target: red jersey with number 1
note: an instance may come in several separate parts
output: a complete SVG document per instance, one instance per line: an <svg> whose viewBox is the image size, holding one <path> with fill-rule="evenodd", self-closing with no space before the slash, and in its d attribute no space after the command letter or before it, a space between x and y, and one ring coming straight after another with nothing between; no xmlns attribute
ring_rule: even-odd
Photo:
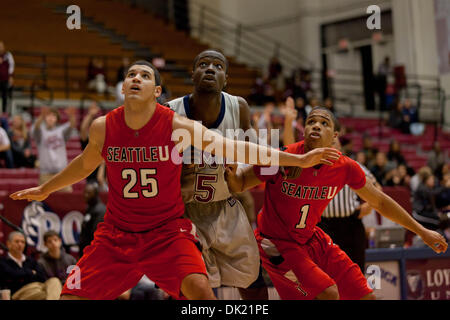
<svg viewBox="0 0 450 320"><path fill-rule="evenodd" d="M149 230L159 227L168 221L182 216L184 212L184 206L181 195L180 179L181 173L181 163L177 164L172 161L172 154L179 155L171 138L172 132L172 123L174 112L163 106L157 104L154 114L145 126L138 130L133 130L126 125L124 115L124 105L108 113L106 117L106 132L102 155L105 159L109 189L107 209L104 220L122 230L132 232L140 232Z"/></svg>
<svg viewBox="0 0 450 320"><path fill-rule="evenodd" d="M322 165L317 168L287 168L287 175L292 174L292 170L296 169L301 171L298 176L290 179L284 179L280 172L272 175L263 175L261 171L263 167L254 166L254 172L259 179L266 182L263 208L258 216L258 231L266 238L282 239L288 241L293 240L301 244L306 243L312 236L324 210L333 197L347 184L354 189L359 189L363 187L366 181L364 172L356 162L346 156L342 156L332 166ZM302 141L288 146L286 152L298 154L304 154L304 142Z"/></svg>

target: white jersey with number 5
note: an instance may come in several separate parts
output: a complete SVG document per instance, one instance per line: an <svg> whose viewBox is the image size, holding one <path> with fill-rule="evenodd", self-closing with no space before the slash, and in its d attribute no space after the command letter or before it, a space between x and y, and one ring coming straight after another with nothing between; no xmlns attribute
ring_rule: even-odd
<svg viewBox="0 0 450 320"><path fill-rule="evenodd" d="M225 168L224 167L224 160L216 161L220 164L216 164L215 158L211 154L203 152L199 150L194 150L194 157L191 159L197 159L194 163L202 162L201 164L189 165L183 165L181 187L184 202L187 203L194 201L201 203L208 203L228 199L231 195L224 177ZM209 128L221 133L225 137L227 134L227 130L237 130L240 126L240 119L238 98L222 91L222 96L221 109L217 121ZM170 101L168 104L171 109L180 115L192 118L189 103L189 95Z"/></svg>

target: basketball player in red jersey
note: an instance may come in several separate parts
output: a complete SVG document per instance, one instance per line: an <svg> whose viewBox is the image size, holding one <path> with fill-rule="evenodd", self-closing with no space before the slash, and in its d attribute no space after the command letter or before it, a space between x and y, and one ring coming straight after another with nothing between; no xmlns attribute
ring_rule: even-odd
<svg viewBox="0 0 450 320"><path fill-rule="evenodd" d="M194 139L199 125L204 138L206 133L214 138L215 153L222 157L235 146L233 160L237 160L237 151L243 142L228 140L189 119L177 115L169 109L156 103L156 99L161 93L159 72L147 61L137 61L130 66L122 89L125 99L124 105L95 120L89 129L89 143L81 155L77 157L62 171L43 185L13 193L10 198L43 201L53 192L84 179L104 160L106 164L109 184L108 208L103 221L98 227L91 245L86 248L82 257L68 278L62 292L62 299L114 299L137 283L144 273L173 298L204 299L215 299L214 294L209 284L205 266L198 248L195 230L190 220L182 218L184 211L180 187L181 162L174 161L181 151L184 141L182 136L176 141L171 141L175 130L181 129L190 134L189 143L200 149L206 149L210 143L204 139ZM305 156L292 155L252 144L244 143L247 163L250 152L262 151L279 157L279 162L286 165L310 166L319 163L331 164L339 155L336 150L327 148Z"/></svg>
<svg viewBox="0 0 450 320"><path fill-rule="evenodd" d="M258 227L255 231L264 268L268 271L272 281L282 299L376 299L360 269L316 224L320 221L321 215L327 205L346 183L364 200L382 215L412 231L420 236L428 246L438 253L447 251L447 243L439 233L426 229L416 222L407 212L388 196L373 186L370 182L366 183L365 174L356 162L342 155L333 166L315 166L307 169L289 168L272 176L261 176L259 166L249 167L236 173L236 168L231 166L227 170L227 179L229 187L236 192L252 187L266 180L265 198L263 207L258 217ZM302 154L321 147L331 146L338 133L335 129L338 121L327 108L315 107L307 117L305 127L305 140L288 146L287 153Z"/></svg>

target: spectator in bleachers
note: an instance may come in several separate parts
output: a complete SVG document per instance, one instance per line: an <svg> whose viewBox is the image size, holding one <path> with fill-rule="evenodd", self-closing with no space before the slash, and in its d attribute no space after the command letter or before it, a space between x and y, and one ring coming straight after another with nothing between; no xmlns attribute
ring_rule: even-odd
<svg viewBox="0 0 450 320"><path fill-rule="evenodd" d="M304 126L306 121L307 113L306 109L305 100L303 97L297 97L295 100L295 108L297 111L297 120L300 121L301 121L301 125Z"/></svg>
<svg viewBox="0 0 450 320"><path fill-rule="evenodd" d="M279 61L278 57L274 56L271 60L269 65L268 76L268 80L275 92L275 98L276 102L280 102L282 98L282 95L286 87L285 82L285 80L282 72L283 70L283 66L282 66L280 61Z"/></svg>
<svg viewBox="0 0 450 320"><path fill-rule="evenodd" d="M22 116L20 115L15 115L12 119L11 127L10 128L8 134L11 144L11 149L14 162L14 166L17 168L24 167L30 168L34 168L36 159L35 155L32 154L31 143L26 124Z"/></svg>
<svg viewBox="0 0 450 320"><path fill-rule="evenodd" d="M405 133L405 128L401 128L404 124L403 119L403 114L402 109L403 111L403 106L400 100L397 100L392 107L390 112L388 121L388 125L392 128L398 129Z"/></svg>
<svg viewBox="0 0 450 320"><path fill-rule="evenodd" d="M47 279L45 273L40 265L35 260L30 257L25 256L24 252L26 242L24 234L20 232L14 231L8 235L7 245L8 251L7 256L0 258L0 278L1 286L11 290L11 294L12 300L58 300L62 289L59 279L55 278Z"/></svg>
<svg viewBox="0 0 450 320"><path fill-rule="evenodd" d="M104 68L104 64L102 59L98 58L94 58L89 62L88 69L88 74L87 79L88 85L88 89L96 91L98 94L102 94L107 93L108 86L107 85L107 81L106 72Z"/></svg>
<svg viewBox="0 0 450 320"><path fill-rule="evenodd" d="M387 78L389 74L391 71L390 59L387 55L379 66L378 68L377 79L377 90L379 97L380 110L386 110L386 96Z"/></svg>
<svg viewBox="0 0 450 320"><path fill-rule="evenodd" d="M435 141L433 145L433 148L429 154L427 164L435 174L437 174L437 170L442 167L445 163L445 156L441 149L439 141Z"/></svg>
<svg viewBox="0 0 450 320"><path fill-rule="evenodd" d="M423 179L417 189L413 194L413 207L412 214L414 218L426 228L433 230L437 230L440 223L440 219L436 205L436 197L440 190L437 186L435 176L432 174L424 174Z"/></svg>
<svg viewBox="0 0 450 320"><path fill-rule="evenodd" d="M409 99L405 99L403 103L402 111L403 115L403 123L402 128L404 133L411 133L411 125L417 123L418 123L419 119L418 118L418 113L417 108L413 106L411 100Z"/></svg>
<svg viewBox="0 0 450 320"><path fill-rule="evenodd" d="M426 176L432 175L432 171L430 167L426 166L421 168L420 168L416 174L411 178L410 185L411 192L412 194L417 190L419 186L424 180Z"/></svg>
<svg viewBox="0 0 450 320"><path fill-rule="evenodd" d="M260 106L264 104L266 99L265 94L265 87L263 78L259 76L257 77L256 77L255 81L251 89L251 93L248 98L250 104Z"/></svg>
<svg viewBox="0 0 450 320"><path fill-rule="evenodd" d="M70 121L58 126L60 115L56 108L50 109L46 107L42 107L40 115L32 127L32 138L34 138L37 144L39 165L40 171L39 184L43 184L67 166L67 162L66 141L68 141L72 133L76 128L75 108L71 107L67 108L66 112L69 116ZM70 192L72 191L72 187L67 187L61 191ZM44 121L45 125L41 125Z"/></svg>
<svg viewBox="0 0 450 320"><path fill-rule="evenodd" d="M5 50L4 42L0 40L0 93L2 100L2 109L0 109L0 115L7 110L7 105L8 97L10 94L10 89L13 85L13 79L15 63L11 52Z"/></svg>
<svg viewBox="0 0 450 320"><path fill-rule="evenodd" d="M320 105L319 100L315 97L314 96L309 99L309 103L310 104L306 105L305 110L307 114L308 115L311 111L314 108Z"/></svg>
<svg viewBox="0 0 450 320"><path fill-rule="evenodd" d="M387 173L386 178L386 186L399 186L408 187L409 189L411 178L411 177L408 172L407 166L404 164L400 164L399 166L393 169L389 172Z"/></svg>
<svg viewBox="0 0 450 320"><path fill-rule="evenodd" d="M130 62L129 58L127 57L123 57L121 66L119 68L117 72L117 83L122 82L125 78L126 73L128 69Z"/></svg>
<svg viewBox="0 0 450 320"><path fill-rule="evenodd" d="M450 214L450 172L446 172L443 176L441 181L440 182L439 190L436 201L436 204L439 209L444 214Z"/></svg>
<svg viewBox="0 0 450 320"><path fill-rule="evenodd" d="M340 139L340 141L341 149L344 155L353 159L355 159L356 156L353 151L353 141L350 139L346 137L341 136Z"/></svg>
<svg viewBox="0 0 450 320"><path fill-rule="evenodd" d="M303 98L301 99L306 100L307 96L307 87L304 82L302 69L298 68L293 71L292 80L292 95L296 101L297 98Z"/></svg>
<svg viewBox="0 0 450 320"><path fill-rule="evenodd" d="M368 163L366 155L367 154L363 151L359 151L356 153L355 160L366 167L368 167Z"/></svg>
<svg viewBox="0 0 450 320"><path fill-rule="evenodd" d="M12 153L11 148L11 144L7 133L4 128L0 126L0 159L4 159L6 168L14 168L14 162Z"/></svg>
<svg viewBox="0 0 450 320"><path fill-rule="evenodd" d="M45 273L47 278L57 277L60 281L63 286L68 276L68 266L76 265L77 261L73 256L65 252L65 251L62 247L62 241L58 233L52 230L48 230L43 236L44 244L48 251L42 255L38 261Z"/></svg>
<svg viewBox="0 0 450 320"><path fill-rule="evenodd" d="M366 161L369 168L373 166L375 161L375 157L378 152L377 148L373 146L372 138L368 135L364 133L363 138L362 151L365 153L366 157ZM382 180L376 179L380 182Z"/></svg>
<svg viewBox="0 0 450 320"><path fill-rule="evenodd" d="M397 167L401 164L406 164L406 162L404 156L402 155L400 145L397 140L394 139L390 141L389 149L387 154L387 158L389 162L391 162L394 167Z"/></svg>
<svg viewBox="0 0 450 320"><path fill-rule="evenodd" d="M390 164L388 163L386 155L384 152L378 152L376 155L375 159L375 163L370 169L370 170L375 177L377 181L379 181L382 186L386 185L386 176L394 167Z"/></svg>
<svg viewBox="0 0 450 320"><path fill-rule="evenodd" d="M336 111L334 105L333 99L329 97L327 97L324 101L323 105L328 109L336 116L337 116Z"/></svg>
<svg viewBox="0 0 450 320"><path fill-rule="evenodd" d="M99 194L98 183L87 183L84 190L84 199L88 206L85 212L84 219L81 228L80 239L78 244L79 248L80 258L83 254L84 248L88 246L92 241L94 237L94 233L97 228L98 224L103 221L104 215L106 211L106 207L100 198Z"/></svg>

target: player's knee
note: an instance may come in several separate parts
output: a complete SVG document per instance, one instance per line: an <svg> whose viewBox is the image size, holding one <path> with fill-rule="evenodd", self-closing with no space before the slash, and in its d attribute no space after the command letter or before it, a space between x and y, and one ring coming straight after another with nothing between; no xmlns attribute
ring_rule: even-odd
<svg viewBox="0 0 450 320"><path fill-rule="evenodd" d="M318 295L317 295L316 299L321 300L339 300L340 298L338 289L336 285L332 285L326 289Z"/></svg>
<svg viewBox="0 0 450 320"><path fill-rule="evenodd" d="M213 292L208 279L205 275L201 274L190 274L183 279L181 286L181 291L186 298L192 300L211 300L216 299Z"/></svg>

